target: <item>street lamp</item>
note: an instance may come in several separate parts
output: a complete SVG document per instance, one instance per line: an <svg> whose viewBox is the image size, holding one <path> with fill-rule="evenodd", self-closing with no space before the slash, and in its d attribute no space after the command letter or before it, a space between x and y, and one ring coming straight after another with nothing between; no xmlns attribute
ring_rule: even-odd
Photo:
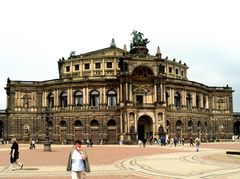
<svg viewBox="0 0 240 179"><path fill-rule="evenodd" d="M44 107L44 111L45 127L45 136L44 147L44 151L51 151L51 144L49 136L49 124L50 116L49 109L46 107Z"/></svg>

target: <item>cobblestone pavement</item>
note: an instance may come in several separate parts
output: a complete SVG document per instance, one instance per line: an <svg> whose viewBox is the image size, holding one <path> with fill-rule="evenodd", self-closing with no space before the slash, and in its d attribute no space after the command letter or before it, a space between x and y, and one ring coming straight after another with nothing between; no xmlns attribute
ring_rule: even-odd
<svg viewBox="0 0 240 179"><path fill-rule="evenodd" d="M185 144L185 146L176 146L178 147L149 145L145 148L134 145L125 145L121 146L117 145L101 145L90 148L84 147L88 153L91 165L92 172L88 174L86 178L93 179L97 178L102 179L138 179L157 178L161 179L174 178L204 178L209 179L218 178L225 179L240 178L240 156L236 155L227 155L226 150L240 150L240 142L231 142L227 143L204 143L201 145L200 152L196 152L195 148ZM52 152L43 152L43 145L39 144L37 145L35 150L29 150L29 146L25 144L20 144L20 161L25 164L22 170L17 169L11 172L8 168L9 164L9 151L10 145L4 145L0 146L0 178L9 179L11 178L16 179L24 178L29 179L66 179L71 178L70 173L65 171L68 155L72 148L70 145L52 145Z"/></svg>

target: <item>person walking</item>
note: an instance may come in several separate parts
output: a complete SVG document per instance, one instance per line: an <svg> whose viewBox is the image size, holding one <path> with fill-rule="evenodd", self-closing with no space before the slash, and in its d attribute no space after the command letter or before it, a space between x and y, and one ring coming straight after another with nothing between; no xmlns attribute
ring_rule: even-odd
<svg viewBox="0 0 240 179"><path fill-rule="evenodd" d="M34 138L31 142L33 150L34 148L35 150L35 142Z"/></svg>
<svg viewBox="0 0 240 179"><path fill-rule="evenodd" d="M35 139L31 140L30 145L30 150L33 149L35 149L35 140L33 140Z"/></svg>
<svg viewBox="0 0 240 179"><path fill-rule="evenodd" d="M190 141L190 146L194 146L193 142L193 138L191 136Z"/></svg>
<svg viewBox="0 0 240 179"><path fill-rule="evenodd" d="M176 148L178 141L177 137L174 137L174 145Z"/></svg>
<svg viewBox="0 0 240 179"><path fill-rule="evenodd" d="M144 138L142 139L143 147L146 147L146 142L147 142L146 138Z"/></svg>
<svg viewBox="0 0 240 179"><path fill-rule="evenodd" d="M13 172L15 170L14 165L14 164L20 167L21 170L23 168L23 164L18 161L19 157L19 146L17 142L16 138L12 138L11 142L12 142L11 150L10 155L10 168Z"/></svg>
<svg viewBox="0 0 240 179"><path fill-rule="evenodd" d="M200 139L197 137L195 138L196 148L196 152L199 152L200 143Z"/></svg>
<svg viewBox="0 0 240 179"><path fill-rule="evenodd" d="M86 151L82 149L82 144L80 140L76 140L74 143L74 150L70 152L68 160L67 169L67 171L71 171L72 173L72 179L83 179L85 172L90 172L90 167L88 157Z"/></svg>
<svg viewBox="0 0 240 179"><path fill-rule="evenodd" d="M183 137L181 142L184 147L184 143L185 139Z"/></svg>

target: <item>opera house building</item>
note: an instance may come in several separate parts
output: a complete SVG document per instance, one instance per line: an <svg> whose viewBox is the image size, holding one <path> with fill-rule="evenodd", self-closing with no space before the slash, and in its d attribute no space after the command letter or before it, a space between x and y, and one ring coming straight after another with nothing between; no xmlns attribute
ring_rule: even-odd
<svg viewBox="0 0 240 179"><path fill-rule="evenodd" d="M187 140L198 136L203 141L211 141L225 139L231 139L234 131L239 129L240 123L234 124L233 103L232 95L234 90L227 85L217 84L222 87L208 86L198 82L188 80L188 66L184 63L167 57L163 58L159 47L156 47L156 54L150 55L147 48L148 41L142 38L142 34L135 32L129 51L125 44L123 49L117 47L113 38L109 47L87 53L79 54L72 52L67 59L62 58L58 60L59 78L45 81L18 81L11 79L7 79L7 83L5 88L7 97L7 106L5 111L0 113L0 139L9 140L14 136L20 141L27 141L34 139L40 142L45 140L47 134L53 143L72 143L75 139L92 140L94 144L103 143L117 143L121 140L125 143L135 143L139 140L154 138L158 139L162 135Z"/></svg>

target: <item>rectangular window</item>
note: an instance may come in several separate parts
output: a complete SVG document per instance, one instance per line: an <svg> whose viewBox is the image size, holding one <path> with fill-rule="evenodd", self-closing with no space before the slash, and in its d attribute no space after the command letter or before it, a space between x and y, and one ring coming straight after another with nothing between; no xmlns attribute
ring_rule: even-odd
<svg viewBox="0 0 240 179"><path fill-rule="evenodd" d="M70 72L70 66L66 66L66 72Z"/></svg>
<svg viewBox="0 0 240 179"><path fill-rule="evenodd" d="M143 96L141 95L136 95L136 103L139 104L143 104Z"/></svg>
<svg viewBox="0 0 240 179"><path fill-rule="evenodd" d="M116 96L108 96L108 106L116 106Z"/></svg>
<svg viewBox="0 0 240 179"><path fill-rule="evenodd" d="M161 64L159 66L159 70L160 74L163 74L165 71L165 66Z"/></svg>
<svg viewBox="0 0 240 179"><path fill-rule="evenodd" d="M75 66L75 71L79 71L79 64L78 64L76 65Z"/></svg>
<svg viewBox="0 0 240 179"><path fill-rule="evenodd" d="M75 100L75 105L78 106L82 106L83 104L83 100L82 96L80 97L76 97Z"/></svg>
<svg viewBox="0 0 240 179"><path fill-rule="evenodd" d="M112 68L112 62L107 62L107 68Z"/></svg>
<svg viewBox="0 0 240 179"><path fill-rule="evenodd" d="M184 72L182 71L181 70L181 75L184 76Z"/></svg>
<svg viewBox="0 0 240 179"><path fill-rule="evenodd" d="M172 67L169 67L169 73L172 73Z"/></svg>
<svg viewBox="0 0 240 179"><path fill-rule="evenodd" d="M90 65L91 64L88 63L84 64L84 69L87 70L85 69L90 69Z"/></svg>
<svg viewBox="0 0 240 179"><path fill-rule="evenodd" d="M177 75L179 70L177 69L176 69L176 73Z"/></svg>
<svg viewBox="0 0 240 179"><path fill-rule="evenodd" d="M101 63L95 63L95 69L100 69L101 67Z"/></svg>
<svg viewBox="0 0 240 179"><path fill-rule="evenodd" d="M99 97L97 96L92 96L91 99L91 106L98 107L99 105Z"/></svg>

